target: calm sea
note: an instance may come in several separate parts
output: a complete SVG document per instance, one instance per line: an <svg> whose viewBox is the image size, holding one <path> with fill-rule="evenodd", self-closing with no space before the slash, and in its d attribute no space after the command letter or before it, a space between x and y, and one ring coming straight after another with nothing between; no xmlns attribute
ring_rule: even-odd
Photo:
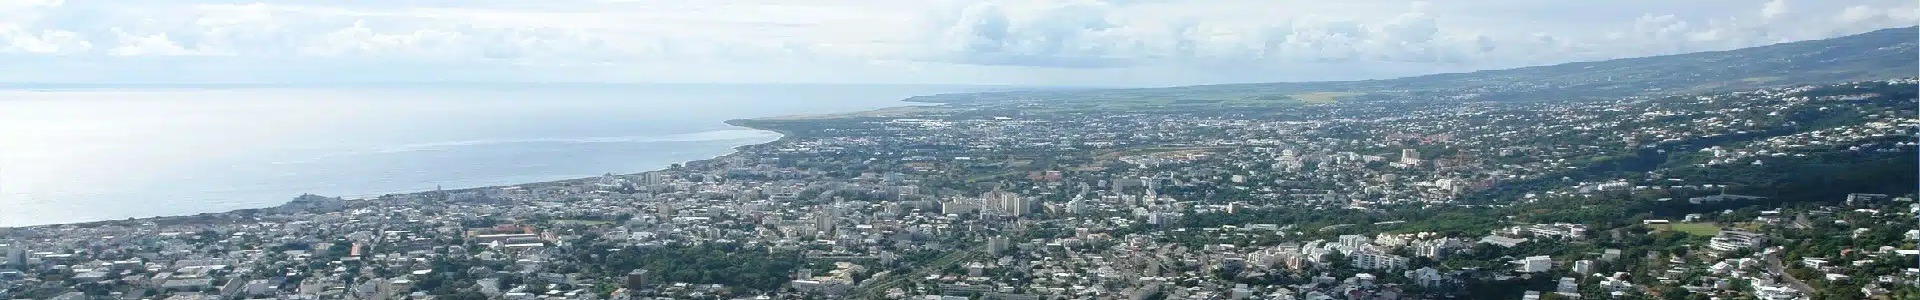
<svg viewBox="0 0 1920 300"><path fill-rule="evenodd" d="M522 183L654 170L671 164L729 154L732 147L775 140L778 134L725 125L727 119L856 111L907 104L898 100L914 95L985 90L981 87L803 85L521 85L498 87L268 88L0 90L0 226L18 226L216 212L277 205L303 193L354 198L403 192Z"/></svg>

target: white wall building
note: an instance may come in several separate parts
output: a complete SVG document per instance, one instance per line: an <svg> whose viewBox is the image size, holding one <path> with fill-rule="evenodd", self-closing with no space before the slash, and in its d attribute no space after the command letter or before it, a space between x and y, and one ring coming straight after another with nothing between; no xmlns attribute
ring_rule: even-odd
<svg viewBox="0 0 1920 300"><path fill-rule="evenodd" d="M1744 231L1732 230L1722 232L1710 240L1709 247L1718 251L1732 251L1742 249L1748 249L1757 248L1765 245L1766 237L1760 234Z"/></svg>
<svg viewBox="0 0 1920 300"><path fill-rule="evenodd" d="M1528 273L1540 273L1550 271L1553 263L1550 256L1532 256L1512 262L1518 265L1517 272Z"/></svg>

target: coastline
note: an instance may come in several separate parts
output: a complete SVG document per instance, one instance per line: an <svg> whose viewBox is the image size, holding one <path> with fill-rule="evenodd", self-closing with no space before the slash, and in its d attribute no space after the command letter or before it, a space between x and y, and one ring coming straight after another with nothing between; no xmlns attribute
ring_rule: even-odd
<svg viewBox="0 0 1920 300"><path fill-rule="evenodd" d="M721 122L728 125L748 129L775 132L779 137L771 141L737 146L732 147L733 151L717 156L680 162L681 166L711 163L740 155L745 148L769 145L786 142L795 135L792 131L768 125L759 121L798 120L825 120L866 115L881 114L919 107L942 107L946 104L914 106L914 105L888 107L852 112L809 115L792 115L731 119ZM276 206L230 210L222 212L210 212L187 215L173 215L107 220L44 224L8 227L0 225L0 229L22 229L29 230L68 226L88 227L107 226L128 226L151 222L156 223L211 221L222 219L231 219L237 216L285 206L287 202ZM320 195L312 195L338 199L349 202L376 201L389 196L401 196L440 192L458 192L509 187L564 184L593 179L596 177L580 177L536 182L446 189L438 191L430 190L383 194L378 196L359 198L343 198ZM640 171L615 175L637 175L670 170L667 168ZM289 199L298 198L309 194L291 195ZM909 102L910 98L900 102Z"/></svg>

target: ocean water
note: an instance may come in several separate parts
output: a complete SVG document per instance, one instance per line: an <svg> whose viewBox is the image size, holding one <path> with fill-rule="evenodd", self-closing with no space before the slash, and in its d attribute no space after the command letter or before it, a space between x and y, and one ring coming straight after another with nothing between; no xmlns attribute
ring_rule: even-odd
<svg viewBox="0 0 1920 300"><path fill-rule="evenodd" d="M670 164L728 154L736 146L773 141L778 134L725 125L727 119L856 111L910 104L898 100L915 95L983 90L979 87L927 86L729 85L517 85L353 88L219 88L0 90L0 226L19 226L217 212L277 205L303 193L354 198L404 192L523 183L662 169Z"/></svg>

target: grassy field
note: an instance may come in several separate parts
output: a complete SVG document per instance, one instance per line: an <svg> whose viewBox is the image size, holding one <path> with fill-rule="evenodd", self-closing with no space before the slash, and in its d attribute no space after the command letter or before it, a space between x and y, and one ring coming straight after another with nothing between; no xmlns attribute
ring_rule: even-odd
<svg viewBox="0 0 1920 300"><path fill-rule="evenodd" d="M1692 235L1705 236L1715 236L1721 231L1717 225L1709 223L1674 223L1665 225L1655 225L1653 228L1663 230L1676 231Z"/></svg>
<svg viewBox="0 0 1920 300"><path fill-rule="evenodd" d="M1289 95L1294 99L1302 103L1311 104L1328 104L1337 102L1338 98L1345 97L1362 95L1362 93L1340 92L1316 92L1314 93L1306 93Z"/></svg>

